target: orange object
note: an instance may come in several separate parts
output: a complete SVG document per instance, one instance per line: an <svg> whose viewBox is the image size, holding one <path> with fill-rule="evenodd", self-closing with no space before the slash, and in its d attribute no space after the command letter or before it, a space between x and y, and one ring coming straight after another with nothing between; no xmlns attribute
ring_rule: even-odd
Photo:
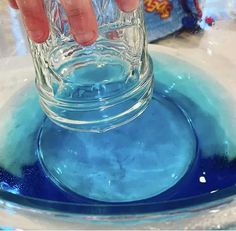
<svg viewBox="0 0 236 231"><path fill-rule="evenodd" d="M168 0L144 0L145 11L146 10L148 12L152 12L156 11L160 16L161 19L166 19L170 17L171 13L173 7L170 1Z"/></svg>

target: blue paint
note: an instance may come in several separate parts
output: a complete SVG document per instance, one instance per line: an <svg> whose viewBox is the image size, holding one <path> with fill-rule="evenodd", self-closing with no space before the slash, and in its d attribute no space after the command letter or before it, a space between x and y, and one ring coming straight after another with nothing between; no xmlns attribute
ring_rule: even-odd
<svg viewBox="0 0 236 231"><path fill-rule="evenodd" d="M2 143L0 156L1 160L0 177L0 188L4 191L10 192L13 195L12 200L18 200L17 195L43 199L51 201L71 202L85 204L78 207L60 205L51 207L45 202L41 203L32 201L27 199L22 202L32 206L59 209L66 211L84 213L97 213L101 214L108 213L133 213L150 212L185 206L195 203L202 202L196 199L190 202L186 201L175 203L164 203L164 201L171 201L175 199L184 199L193 196L205 195L202 201L207 200L208 201L213 200L215 195L222 190L235 185L236 181L236 153L235 144L233 143L234 137L228 137L227 135L231 128L226 125L228 120L227 115L230 109L223 102L219 102L217 107L214 102L218 101L218 92L223 90L212 82L207 82L207 73L186 62L161 53L160 60L155 56L154 61L156 84L156 94L163 94L182 108L192 120L193 127L197 136L199 147L199 151L198 156L187 175L183 178L173 187L159 195L140 201L144 205L137 207L132 207L138 202L132 202L126 203L130 206L124 208L122 203L114 207L104 206L110 204L97 201L63 191L53 183L49 177L45 176L41 166L35 157L36 153L31 150L36 150L37 145L36 142L26 142L24 135L19 127L18 116L11 118L12 123L2 132L12 131L8 137L12 141L23 139L24 140L21 144L12 142L5 145ZM30 94L23 96L19 93L19 99L14 110L14 115L22 116L27 117L31 116L29 120L21 120L21 124L30 121L26 126L30 132L30 136L33 140L37 140L39 129L44 120L37 99L35 92L30 85L28 91ZM7 150L18 150L15 145L29 146L25 149L18 148L19 153L7 157ZM20 157L24 159L24 155L29 156L30 160L27 159L17 162ZM236 190L232 189L227 191L227 196ZM36 111L40 114L32 116L31 111ZM87 207L96 203L99 207ZM224 121L220 120L223 112ZM29 153L20 153L24 151L28 150ZM3 162L8 161L9 165ZM1 194L5 199L6 195ZM9 162L9 157L13 160ZM18 167L17 171L13 170Z"/></svg>

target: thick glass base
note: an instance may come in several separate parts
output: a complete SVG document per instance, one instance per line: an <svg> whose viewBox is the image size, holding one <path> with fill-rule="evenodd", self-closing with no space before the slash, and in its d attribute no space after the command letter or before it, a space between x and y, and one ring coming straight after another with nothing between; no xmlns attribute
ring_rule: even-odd
<svg viewBox="0 0 236 231"><path fill-rule="evenodd" d="M170 100L158 95L154 95L149 106L144 113L133 121L125 125L103 133L83 133L69 130L58 126L47 119L43 125L39 135L38 146L38 150L40 161L46 172L51 178L56 183L65 190L95 200L107 202L128 202L146 199L158 195L174 186L187 173L196 155L197 149L197 144L195 135L190 121L182 110Z"/></svg>
<svg viewBox="0 0 236 231"><path fill-rule="evenodd" d="M116 48L106 48L114 46L113 42L105 45L100 41L101 44L94 45L93 49L89 48L78 49L73 55L73 57L68 56L68 49L74 49L75 44L57 49L52 52L49 65L50 68L45 67L50 73L44 74L40 73L36 79L37 86L40 94L40 100L43 110L52 121L60 126L73 130L87 132L103 132L122 125L131 121L141 114L147 107L152 96L153 84L153 68L151 59L147 55L142 61L142 66L140 66L140 61L127 54L124 58ZM50 82L48 87L46 83Z"/></svg>

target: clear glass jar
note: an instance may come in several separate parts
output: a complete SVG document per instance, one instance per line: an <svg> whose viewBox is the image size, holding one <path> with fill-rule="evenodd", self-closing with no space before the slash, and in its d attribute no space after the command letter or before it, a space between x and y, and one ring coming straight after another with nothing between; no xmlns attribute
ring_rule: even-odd
<svg viewBox="0 0 236 231"><path fill-rule="evenodd" d="M105 0L94 0L93 4L96 12L99 29L99 36L96 42L90 46L81 46L74 40L70 33L69 25L63 8L59 0L55 0L51 1L45 0L45 5L50 23L50 27L51 31L50 36L46 42L41 44L30 43L36 71L37 75L36 80L37 86L40 93L41 104L45 113L56 123L64 127L84 131L90 131L101 132L122 125L135 118L145 110L152 94L152 88L153 78L151 61L147 53L147 47L143 16L143 8L141 3L138 9L131 13L125 13L120 10L115 1Z"/></svg>

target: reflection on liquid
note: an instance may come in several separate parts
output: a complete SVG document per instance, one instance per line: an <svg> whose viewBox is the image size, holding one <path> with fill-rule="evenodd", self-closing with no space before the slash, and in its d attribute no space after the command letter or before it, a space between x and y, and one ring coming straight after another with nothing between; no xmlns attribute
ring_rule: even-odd
<svg viewBox="0 0 236 231"><path fill-rule="evenodd" d="M18 13L14 10L7 6L7 2L4 1L0 3L0 58L5 57L24 55L24 54L28 53L27 42L25 34L23 28L19 19Z"/></svg>

